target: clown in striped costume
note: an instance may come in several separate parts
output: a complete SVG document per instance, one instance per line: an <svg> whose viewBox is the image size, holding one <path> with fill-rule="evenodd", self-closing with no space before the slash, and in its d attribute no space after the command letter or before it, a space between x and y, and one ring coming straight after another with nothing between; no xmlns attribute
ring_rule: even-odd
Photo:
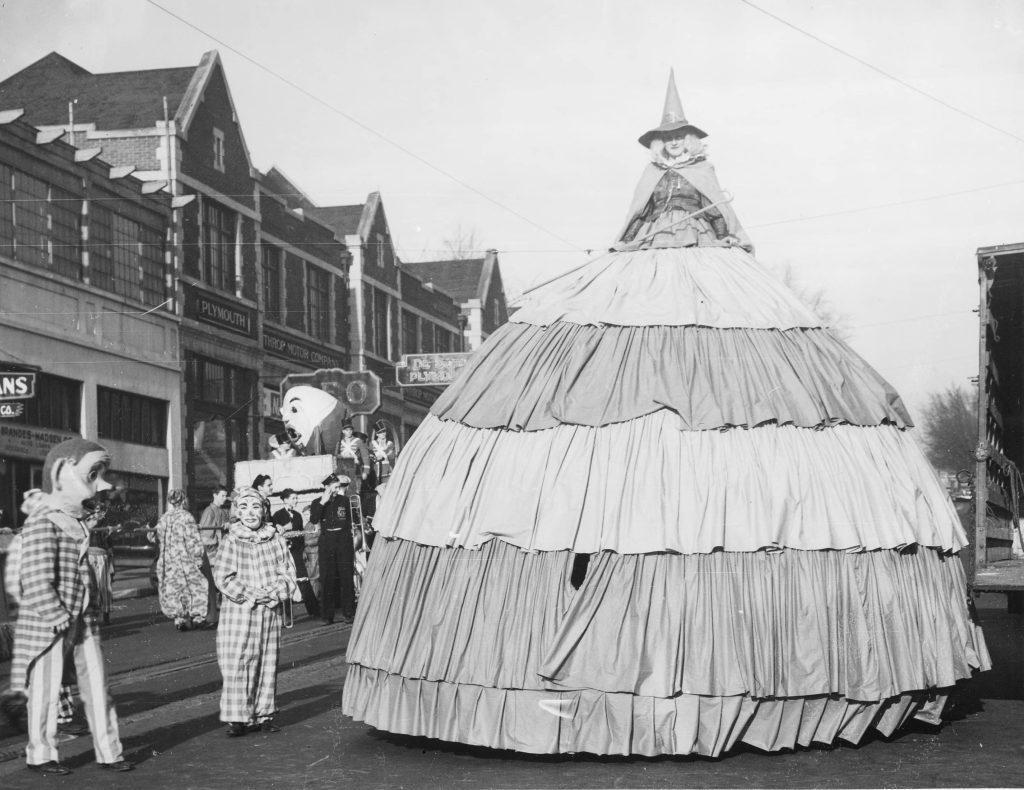
<svg viewBox="0 0 1024 790"><path fill-rule="evenodd" d="M276 690L277 666L282 626L282 603L289 600L297 585L292 560L285 541L273 524L264 522L262 497L253 488L237 490L233 498L231 518L227 534L221 544L214 569L214 579L223 596L217 639L218 662L223 678L220 712L220 720L229 723L228 735L239 736L252 729L274 732L279 730L272 720L276 710Z"/></svg>

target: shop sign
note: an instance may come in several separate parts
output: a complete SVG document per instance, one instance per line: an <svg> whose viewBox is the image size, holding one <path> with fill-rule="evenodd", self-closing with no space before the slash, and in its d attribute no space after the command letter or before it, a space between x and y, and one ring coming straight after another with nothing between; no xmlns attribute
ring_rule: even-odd
<svg viewBox="0 0 1024 790"><path fill-rule="evenodd" d="M263 336L263 346L265 351L280 357L316 368L341 368L342 364L341 357L310 344L298 341L265 328Z"/></svg>
<svg viewBox="0 0 1024 790"><path fill-rule="evenodd" d="M403 355L402 362L395 367L397 383L402 386L445 386L453 382L469 361L472 353L441 353L431 354Z"/></svg>
<svg viewBox="0 0 1024 790"><path fill-rule="evenodd" d="M29 399L35 397L36 374L28 372L0 372L0 401L19 400Z"/></svg>
<svg viewBox="0 0 1024 790"><path fill-rule="evenodd" d="M24 404L20 402L8 402L0 402L0 418L12 418L19 417L24 411Z"/></svg>
<svg viewBox="0 0 1024 790"><path fill-rule="evenodd" d="M252 338L255 333L254 311L227 299L215 296L186 283L184 287L185 300L184 313L186 317L226 329Z"/></svg>
<svg viewBox="0 0 1024 790"><path fill-rule="evenodd" d="M0 422L0 454L36 459L43 459L51 448L57 444L68 439L74 438L79 435L73 433L49 429Z"/></svg>

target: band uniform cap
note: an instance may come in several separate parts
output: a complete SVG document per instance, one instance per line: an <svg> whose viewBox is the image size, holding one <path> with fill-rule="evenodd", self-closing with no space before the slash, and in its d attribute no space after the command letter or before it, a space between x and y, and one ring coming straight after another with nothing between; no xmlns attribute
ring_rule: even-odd
<svg viewBox="0 0 1024 790"><path fill-rule="evenodd" d="M672 132L692 133L699 138L707 138L707 133L687 121L676 87L674 77L674 73L671 69L662 117L661 125L646 132L638 138L639 143L648 148L652 140Z"/></svg>

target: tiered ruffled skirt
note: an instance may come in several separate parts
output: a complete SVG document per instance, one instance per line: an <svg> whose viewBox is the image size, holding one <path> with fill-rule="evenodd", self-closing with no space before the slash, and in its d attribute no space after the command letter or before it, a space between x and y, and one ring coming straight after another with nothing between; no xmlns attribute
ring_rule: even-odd
<svg viewBox="0 0 1024 790"><path fill-rule="evenodd" d="M740 742L771 750L842 739L856 743L871 726L890 735L932 695L990 664L982 635L969 617L963 569L955 553L965 543L958 519L940 483L905 430L910 422L896 393L746 253L737 248L685 248L610 253L534 292L532 300L492 336L418 429L400 459L374 524L379 529L348 651L344 712L383 730L534 753L719 754ZM582 583L572 585L580 554L590 557Z"/></svg>

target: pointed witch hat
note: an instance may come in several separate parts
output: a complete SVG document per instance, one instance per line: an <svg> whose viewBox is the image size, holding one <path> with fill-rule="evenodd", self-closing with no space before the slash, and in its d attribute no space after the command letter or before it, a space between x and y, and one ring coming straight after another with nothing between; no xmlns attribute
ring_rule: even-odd
<svg viewBox="0 0 1024 790"><path fill-rule="evenodd" d="M668 133L683 130L687 133L691 133L700 138L708 137L705 132L687 121L679 97L674 78L674 71L670 70L669 80L667 90L661 125L644 133L638 140L643 147L648 147L651 141L657 137L662 136Z"/></svg>

